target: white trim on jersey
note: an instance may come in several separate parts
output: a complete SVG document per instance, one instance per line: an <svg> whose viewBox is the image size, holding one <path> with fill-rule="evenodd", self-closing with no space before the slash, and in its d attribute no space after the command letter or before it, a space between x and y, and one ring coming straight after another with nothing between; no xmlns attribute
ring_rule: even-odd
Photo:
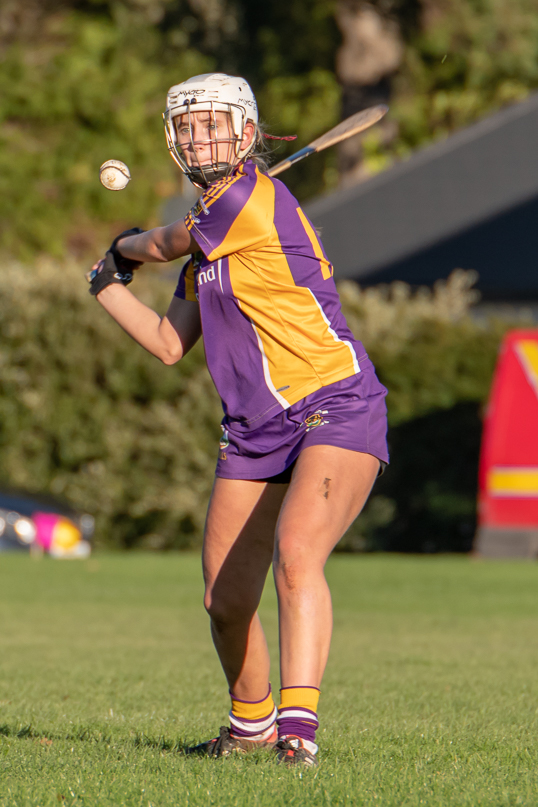
<svg viewBox="0 0 538 807"><path fill-rule="evenodd" d="M332 329L331 324L326 315L322 307L311 289L308 289L320 311L322 317L328 328L328 330L336 342L341 342L347 346L351 354L355 373L361 372L356 354L352 344L348 340L344 340L339 337L336 332Z"/></svg>
<svg viewBox="0 0 538 807"><path fill-rule="evenodd" d="M272 381L269 370L268 360L264 350L263 344L252 318L249 318L257 339L258 345L262 358L264 378L268 388L276 399L282 406L285 409L289 408L290 404L277 390Z"/></svg>

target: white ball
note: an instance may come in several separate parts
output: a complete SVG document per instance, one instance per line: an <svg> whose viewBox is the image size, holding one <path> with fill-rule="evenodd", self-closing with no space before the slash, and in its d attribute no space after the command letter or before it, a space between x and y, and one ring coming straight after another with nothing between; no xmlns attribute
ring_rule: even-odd
<svg viewBox="0 0 538 807"><path fill-rule="evenodd" d="M102 164L99 170L99 177L102 185L108 189L117 191L125 188L130 181L131 177L128 167L123 162L116 160L109 160Z"/></svg>

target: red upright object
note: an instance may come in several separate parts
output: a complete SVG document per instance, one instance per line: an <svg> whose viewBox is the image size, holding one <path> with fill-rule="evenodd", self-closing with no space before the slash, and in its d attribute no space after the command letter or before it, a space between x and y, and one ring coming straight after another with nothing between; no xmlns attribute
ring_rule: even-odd
<svg viewBox="0 0 538 807"><path fill-rule="evenodd" d="M479 471L479 524L478 549L485 554L506 555L533 555L538 546L538 329L511 331L504 339L496 369L484 427ZM486 546L492 535L496 549L489 553ZM507 550L501 552L503 541ZM515 542L521 548L516 552Z"/></svg>

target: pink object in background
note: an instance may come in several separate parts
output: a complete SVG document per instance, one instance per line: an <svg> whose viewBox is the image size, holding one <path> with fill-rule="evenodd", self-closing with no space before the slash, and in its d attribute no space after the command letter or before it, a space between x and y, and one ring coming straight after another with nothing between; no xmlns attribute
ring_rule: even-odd
<svg viewBox="0 0 538 807"><path fill-rule="evenodd" d="M32 515L37 530L36 541L50 556L58 558L80 558L89 556L91 549L89 542L84 541L80 529L69 519L60 515L41 512L37 512Z"/></svg>
<svg viewBox="0 0 538 807"><path fill-rule="evenodd" d="M33 518L37 531L36 542L48 552L50 549L53 542L54 533L54 529L59 520L59 516L51 513L38 512L33 514Z"/></svg>

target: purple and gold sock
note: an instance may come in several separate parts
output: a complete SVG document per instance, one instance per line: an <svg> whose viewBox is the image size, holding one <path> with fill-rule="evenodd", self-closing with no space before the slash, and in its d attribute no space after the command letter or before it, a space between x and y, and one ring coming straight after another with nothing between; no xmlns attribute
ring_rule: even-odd
<svg viewBox="0 0 538 807"><path fill-rule="evenodd" d="M318 688L305 686L307 687L286 687L281 689L281 701L278 711L277 721L279 738L291 735L302 739L313 754L318 750L315 741L316 731L319 725L317 717L317 709L320 693Z"/></svg>
<svg viewBox="0 0 538 807"><path fill-rule="evenodd" d="M272 695L270 686L266 697L259 701L243 701L238 699L230 692L232 703L232 707L229 714L231 731L233 735L250 739L263 740L268 738L274 732L277 712Z"/></svg>

